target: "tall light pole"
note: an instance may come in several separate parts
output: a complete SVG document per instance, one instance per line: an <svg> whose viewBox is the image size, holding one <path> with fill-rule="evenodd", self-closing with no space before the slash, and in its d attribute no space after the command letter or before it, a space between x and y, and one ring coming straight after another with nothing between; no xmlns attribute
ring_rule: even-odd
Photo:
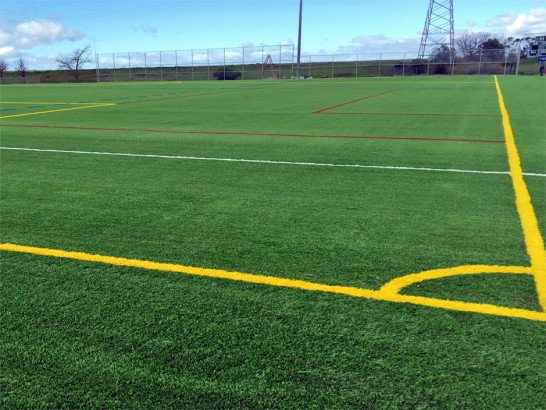
<svg viewBox="0 0 546 410"><path fill-rule="evenodd" d="M301 49L301 42L302 20L302 1L304 0L300 0L299 9L299 20L298 35L297 56L296 78L299 79L300 77L300 71Z"/></svg>

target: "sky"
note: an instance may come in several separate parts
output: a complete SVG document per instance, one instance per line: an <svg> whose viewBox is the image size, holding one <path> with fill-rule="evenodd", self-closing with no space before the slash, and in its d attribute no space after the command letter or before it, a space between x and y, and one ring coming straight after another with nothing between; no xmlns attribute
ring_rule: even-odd
<svg viewBox="0 0 546 410"><path fill-rule="evenodd" d="M264 45L285 45L289 48L297 44L299 0L64 0L0 0L0 57L5 59L14 67L14 61L23 57L29 70L51 69L57 67L56 58L88 45L100 58L112 53L246 47L257 49ZM417 53L430 0L303 0L302 56L325 54L356 53L400 52ZM527 34L546 32L546 0L454 0L455 34L483 31L502 37L521 37Z"/></svg>

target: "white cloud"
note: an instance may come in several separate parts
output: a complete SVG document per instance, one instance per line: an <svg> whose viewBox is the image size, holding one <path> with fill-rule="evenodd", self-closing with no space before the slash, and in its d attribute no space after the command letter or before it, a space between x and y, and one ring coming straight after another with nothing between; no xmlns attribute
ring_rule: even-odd
<svg viewBox="0 0 546 410"><path fill-rule="evenodd" d="M419 47L420 38L408 38L404 37L394 38L379 34L381 35L362 35L354 37L348 45L338 47L334 53L379 53L387 51L399 53L417 51Z"/></svg>
<svg viewBox="0 0 546 410"><path fill-rule="evenodd" d="M56 57L58 57L50 54L46 55L38 55L26 54L22 56L29 67L36 68L45 67L50 66L48 67L57 66Z"/></svg>
<svg viewBox="0 0 546 410"><path fill-rule="evenodd" d="M509 12L502 15L497 16L488 21L485 25L487 27L495 27L499 28L502 27L506 27L511 24L512 24L515 19L517 15L517 14L513 12Z"/></svg>
<svg viewBox="0 0 546 410"><path fill-rule="evenodd" d="M497 32L513 36L522 36L526 34L541 33L546 31L546 8L536 8L531 10L527 13L508 13L495 17L486 23L486 27L491 27Z"/></svg>
<svg viewBox="0 0 546 410"><path fill-rule="evenodd" d="M138 32L142 32L148 34L156 34L158 31L157 27L145 25L141 25L140 27L133 27L133 31Z"/></svg>
<svg viewBox="0 0 546 410"><path fill-rule="evenodd" d="M226 50L224 55L225 57L226 62L241 62L242 60L242 52L240 51L230 50Z"/></svg>
<svg viewBox="0 0 546 410"><path fill-rule="evenodd" d="M394 38L379 34L377 35L360 35L352 38L349 44L340 46L333 50L320 50L320 53L326 54L331 53L349 54L398 53L413 53L417 54L421 39L420 35L413 38L402 37ZM526 13L506 13L493 18L486 23L485 27L494 34L502 36L510 36L517 37L525 34L540 33L546 32L546 8L535 8ZM477 28L477 23L474 21L468 21L467 26ZM456 37L461 31L457 29Z"/></svg>
<svg viewBox="0 0 546 410"><path fill-rule="evenodd" d="M12 46L3 46L5 47L0 47L0 56L5 57L13 56L14 54L15 48Z"/></svg>
<svg viewBox="0 0 546 410"><path fill-rule="evenodd" d="M86 35L80 32L68 29L62 23L46 20L35 20L26 22L4 26L0 30L0 48L11 47L13 51L21 49L29 49L42 44L50 44L65 40L74 41L82 38Z"/></svg>

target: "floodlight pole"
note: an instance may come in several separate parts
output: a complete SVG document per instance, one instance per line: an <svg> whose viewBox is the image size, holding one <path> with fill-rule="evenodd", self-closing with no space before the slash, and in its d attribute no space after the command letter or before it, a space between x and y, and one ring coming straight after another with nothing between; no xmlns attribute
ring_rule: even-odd
<svg viewBox="0 0 546 410"><path fill-rule="evenodd" d="M302 1L304 0L300 0L299 7L299 18L298 35L297 56L296 77L299 81L300 77L300 71L301 49L301 42L302 20Z"/></svg>

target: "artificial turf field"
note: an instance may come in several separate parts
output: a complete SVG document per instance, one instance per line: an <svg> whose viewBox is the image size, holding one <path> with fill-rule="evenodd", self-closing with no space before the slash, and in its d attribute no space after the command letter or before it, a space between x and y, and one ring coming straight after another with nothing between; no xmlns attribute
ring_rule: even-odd
<svg viewBox="0 0 546 410"><path fill-rule="evenodd" d="M122 408L543 408L546 389L545 333L546 281L544 238L546 227L546 82L540 77L488 77L483 76L344 80L81 84L1 86L0 115L1 148L0 403L7 408L73 407Z"/></svg>

